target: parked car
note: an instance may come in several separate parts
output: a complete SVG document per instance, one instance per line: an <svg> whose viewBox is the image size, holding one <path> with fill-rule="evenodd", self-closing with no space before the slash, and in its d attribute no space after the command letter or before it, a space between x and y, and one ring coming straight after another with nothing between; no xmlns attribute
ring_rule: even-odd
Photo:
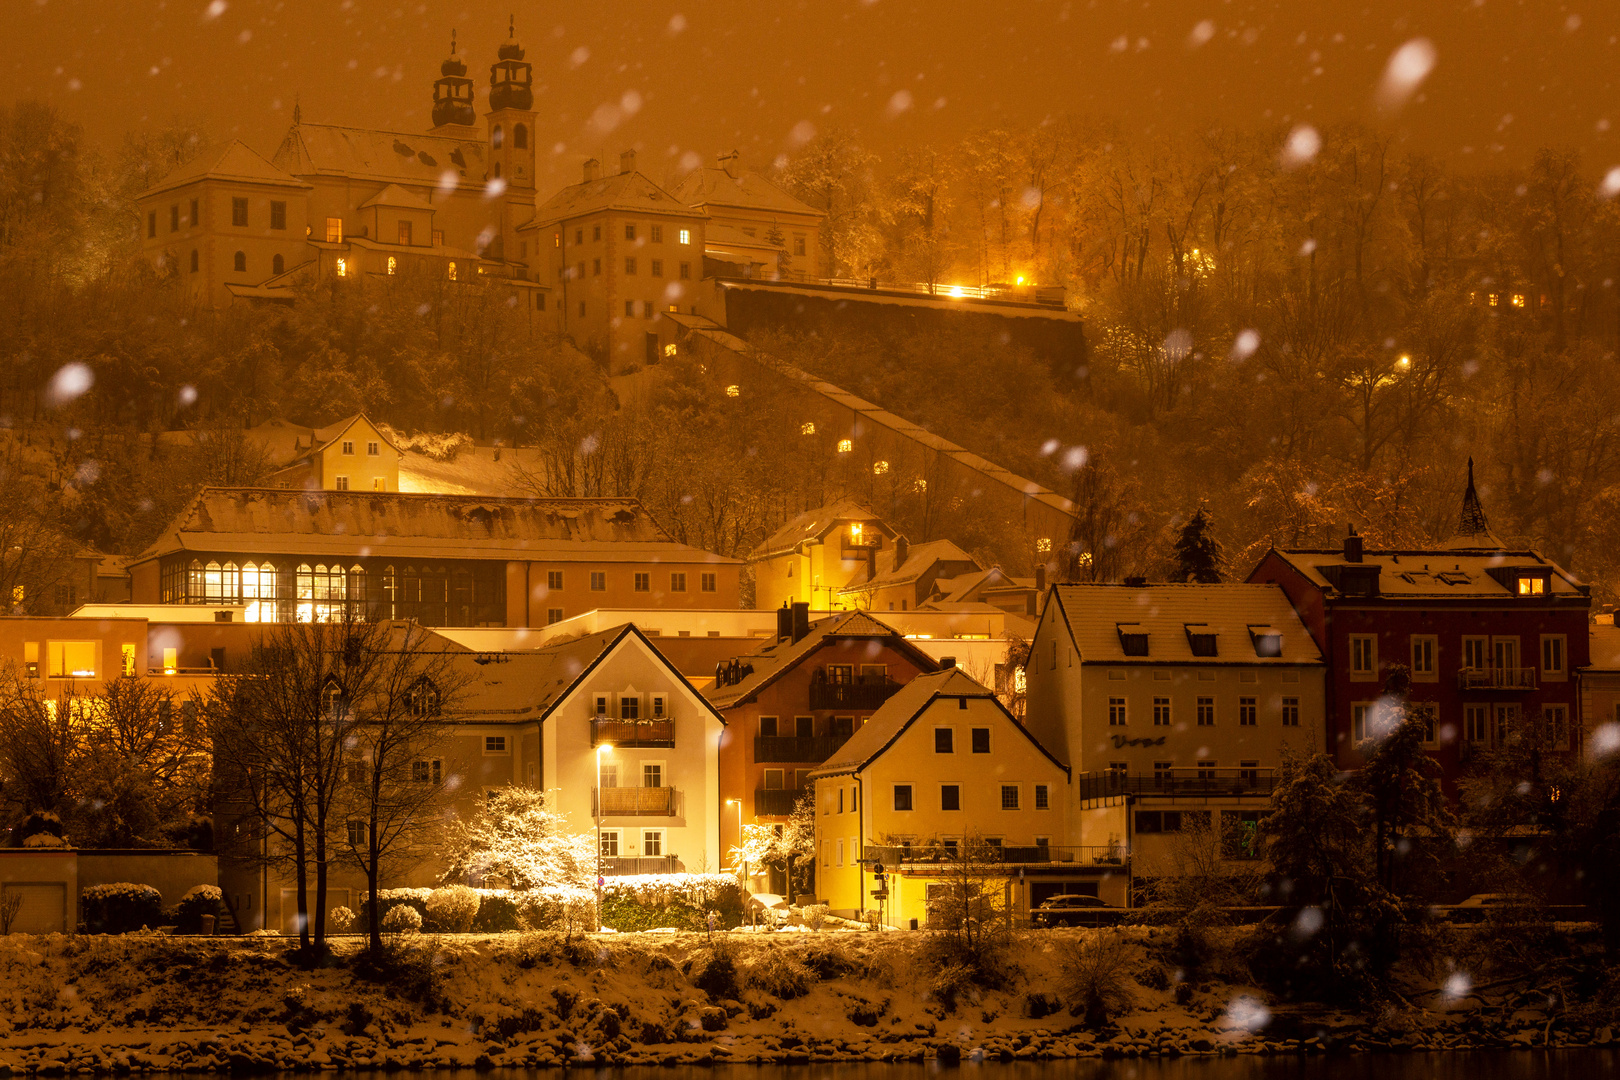
<svg viewBox="0 0 1620 1080"><path fill-rule="evenodd" d="M1095 896L1076 894L1063 894L1052 897L1031 912L1032 925L1039 927L1095 925L1101 912L1119 910Z"/></svg>
<svg viewBox="0 0 1620 1080"><path fill-rule="evenodd" d="M793 912L786 900L778 894L758 893L749 898L748 909L758 923L772 929L789 924Z"/></svg>

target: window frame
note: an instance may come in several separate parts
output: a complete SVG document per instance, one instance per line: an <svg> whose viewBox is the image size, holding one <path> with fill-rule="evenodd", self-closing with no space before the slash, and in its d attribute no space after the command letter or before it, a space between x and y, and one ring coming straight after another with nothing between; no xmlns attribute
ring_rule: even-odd
<svg viewBox="0 0 1620 1080"><path fill-rule="evenodd" d="M1409 640L1409 652L1411 679L1414 682L1434 683L1439 681L1438 666L1438 634L1412 634ZM1419 659L1427 661L1427 666L1420 666Z"/></svg>
<svg viewBox="0 0 1620 1080"><path fill-rule="evenodd" d="M955 813L962 812L963 806L963 785L958 782L942 783L938 784L939 792L939 808L941 813ZM954 807L947 806L947 797L953 798L955 803Z"/></svg>
<svg viewBox="0 0 1620 1080"><path fill-rule="evenodd" d="M1349 682L1373 682L1377 680L1378 666L1378 634L1350 634L1347 641L1349 652L1347 668ZM1364 660L1367 666L1358 666L1358 660ZM1358 657L1358 652L1365 653Z"/></svg>
<svg viewBox="0 0 1620 1080"><path fill-rule="evenodd" d="M1171 698L1167 696L1163 697L1155 696L1153 700L1153 713L1152 726L1157 727L1163 726L1168 727L1173 726L1173 715Z"/></svg>
<svg viewBox="0 0 1620 1080"><path fill-rule="evenodd" d="M914 784L892 784L891 801L894 813L910 813L915 812L915 797Z"/></svg>
<svg viewBox="0 0 1620 1080"><path fill-rule="evenodd" d="M1239 700L1238 713L1239 726L1257 727L1258 707L1258 696L1240 696Z"/></svg>
<svg viewBox="0 0 1620 1080"><path fill-rule="evenodd" d="M1211 727L1216 726L1216 698L1211 695L1200 695L1195 698L1195 721L1197 727Z"/></svg>
<svg viewBox="0 0 1620 1080"><path fill-rule="evenodd" d="M1128 727L1128 702L1126 697L1108 697L1108 727Z"/></svg>
<svg viewBox="0 0 1620 1080"><path fill-rule="evenodd" d="M1541 634L1540 639L1540 657L1541 678L1545 681L1567 681L1569 664L1567 634ZM1559 666L1555 668L1547 666L1549 647L1556 649Z"/></svg>
<svg viewBox="0 0 1620 1080"><path fill-rule="evenodd" d="M511 741L508 735L502 734L496 735L486 733L483 737L483 756L489 757L502 756L508 756L511 751Z"/></svg>
<svg viewBox="0 0 1620 1080"><path fill-rule="evenodd" d="M950 726L934 726L933 731L933 752L937 755L950 755L955 753L954 746L954 728Z"/></svg>

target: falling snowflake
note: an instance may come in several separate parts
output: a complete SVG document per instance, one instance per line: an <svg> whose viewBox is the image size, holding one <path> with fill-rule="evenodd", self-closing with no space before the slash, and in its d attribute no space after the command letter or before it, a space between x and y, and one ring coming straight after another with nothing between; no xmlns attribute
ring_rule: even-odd
<svg viewBox="0 0 1620 1080"><path fill-rule="evenodd" d="M1404 105L1433 70L1437 57L1437 52L1432 42L1426 38L1414 38L1396 49L1388 61L1375 96L1380 107L1387 110L1397 109Z"/></svg>
<svg viewBox="0 0 1620 1080"><path fill-rule="evenodd" d="M1308 124L1300 124L1292 129L1284 145L1281 155L1281 162L1284 168L1297 168L1306 164L1313 160L1321 149L1321 138L1316 129Z"/></svg>

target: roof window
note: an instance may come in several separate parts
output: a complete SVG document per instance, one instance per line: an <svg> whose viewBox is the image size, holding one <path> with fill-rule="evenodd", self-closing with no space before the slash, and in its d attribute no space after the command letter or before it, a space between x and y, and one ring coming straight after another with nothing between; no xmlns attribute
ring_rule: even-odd
<svg viewBox="0 0 1620 1080"><path fill-rule="evenodd" d="M1196 657L1214 657L1218 655L1217 634L1206 624L1184 624L1192 655Z"/></svg>
<svg viewBox="0 0 1620 1080"><path fill-rule="evenodd" d="M1116 625L1123 654L1127 656L1140 656L1144 657L1149 655L1149 633L1138 623L1121 623Z"/></svg>

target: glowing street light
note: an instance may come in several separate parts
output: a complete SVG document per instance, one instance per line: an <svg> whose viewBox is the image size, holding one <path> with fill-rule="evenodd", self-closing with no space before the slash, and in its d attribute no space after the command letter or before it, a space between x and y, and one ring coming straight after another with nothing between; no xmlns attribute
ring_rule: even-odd
<svg viewBox="0 0 1620 1080"><path fill-rule="evenodd" d="M602 760L604 755L612 752L614 748L610 742L597 745L595 756L596 762L596 840L597 865L596 886L596 919L599 931L602 927L601 915L602 905L602 890L604 882L602 856L602 821L604 814L604 795L602 785Z"/></svg>

